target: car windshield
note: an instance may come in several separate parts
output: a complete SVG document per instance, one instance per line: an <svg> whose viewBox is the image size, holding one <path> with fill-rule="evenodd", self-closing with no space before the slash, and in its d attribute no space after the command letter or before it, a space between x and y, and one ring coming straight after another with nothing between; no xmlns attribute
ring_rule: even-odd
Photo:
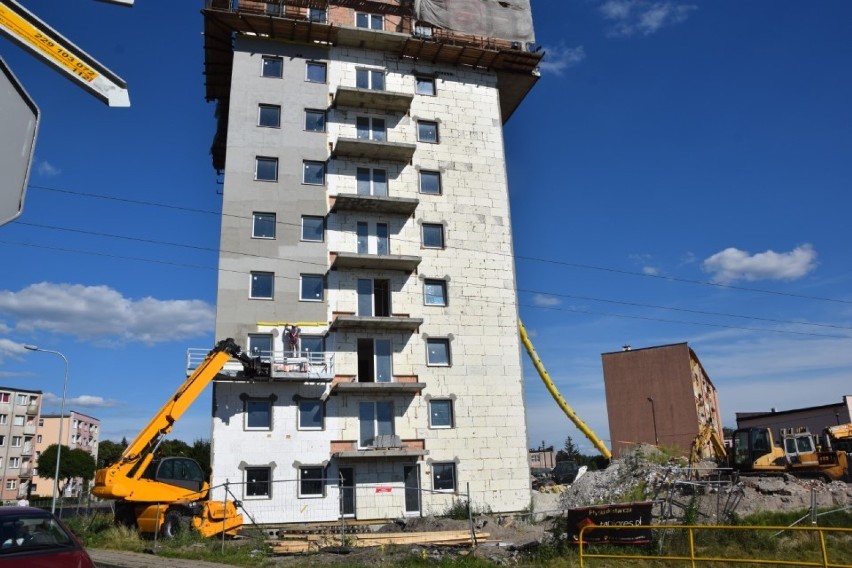
<svg viewBox="0 0 852 568"><path fill-rule="evenodd" d="M74 547L72 536L47 513L23 513L12 515L0 515L0 556L22 552L27 550Z"/></svg>

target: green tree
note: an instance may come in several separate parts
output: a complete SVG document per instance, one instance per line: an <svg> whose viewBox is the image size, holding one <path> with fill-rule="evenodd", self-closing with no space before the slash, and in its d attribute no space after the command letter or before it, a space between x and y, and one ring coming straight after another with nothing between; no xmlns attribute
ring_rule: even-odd
<svg viewBox="0 0 852 568"><path fill-rule="evenodd" d="M118 443L108 440L104 440L100 442L98 449L97 467L102 468L107 467L117 462L127 445L127 440L123 438L122 442Z"/></svg>
<svg viewBox="0 0 852 568"><path fill-rule="evenodd" d="M573 460L579 463L581 455L579 449L574 443L572 438L569 434L566 438L562 449L557 452L556 460L557 462L569 460Z"/></svg>
<svg viewBox="0 0 852 568"><path fill-rule="evenodd" d="M93 479L96 467L95 460L92 455L78 448L70 449L64 445L60 457L58 483L59 495L63 494L64 490L71 479L78 477L87 482ZM38 458L37 465L40 477L55 479L58 444L52 444L45 449Z"/></svg>

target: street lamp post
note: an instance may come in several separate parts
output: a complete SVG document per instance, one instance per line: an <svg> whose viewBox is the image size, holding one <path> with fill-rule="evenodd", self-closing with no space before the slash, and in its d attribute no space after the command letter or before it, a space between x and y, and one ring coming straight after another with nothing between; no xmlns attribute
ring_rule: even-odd
<svg viewBox="0 0 852 568"><path fill-rule="evenodd" d="M659 446L659 442L657 430L657 425L656 421L655 410L654 399L651 397L647 397L647 399L651 404L652 416L654 431L655 441L655 445Z"/></svg>
<svg viewBox="0 0 852 568"><path fill-rule="evenodd" d="M56 461L53 491L51 509L51 513L55 515L59 483L59 476L62 441L63 431L64 409L66 401L68 377L68 360L61 352L47 349L43 349L33 345L23 345L27 349L33 351L48 353L57 355L63 359L64 363L64 370L63 393L61 403L59 427L58 444L56 456Z"/></svg>

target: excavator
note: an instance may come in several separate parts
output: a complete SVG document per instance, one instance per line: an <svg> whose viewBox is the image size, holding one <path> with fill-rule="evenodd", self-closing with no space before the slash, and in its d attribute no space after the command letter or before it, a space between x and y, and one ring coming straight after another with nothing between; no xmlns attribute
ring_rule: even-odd
<svg viewBox="0 0 852 568"><path fill-rule="evenodd" d="M844 450L822 449L817 445L816 437L806 428L780 428L781 440L776 444L773 438L771 429L762 427L753 427L736 430L733 435L733 448L731 454L731 466L742 474L776 474L788 473L802 477L819 477L831 481L850 479L849 455ZM842 435L838 429L838 436Z"/></svg>
<svg viewBox="0 0 852 568"><path fill-rule="evenodd" d="M160 534L166 538L175 537L186 525L185 519L190 516L192 526L200 535L208 537L224 533L233 537L243 522L242 515L237 512L238 501L212 501L208 499L209 486L205 473L195 460L185 457L162 457L157 455L160 444L171 431L175 423L231 358L242 362L245 378L269 376L269 364L245 354L231 338L221 341L211 350L203 361L126 448L117 462L96 472L93 494L103 499L115 499L116 522L137 528L143 534Z"/></svg>

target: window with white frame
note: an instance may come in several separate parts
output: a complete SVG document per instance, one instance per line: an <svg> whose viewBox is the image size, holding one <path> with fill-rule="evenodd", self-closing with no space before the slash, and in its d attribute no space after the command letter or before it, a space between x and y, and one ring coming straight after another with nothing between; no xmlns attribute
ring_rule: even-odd
<svg viewBox="0 0 852 568"><path fill-rule="evenodd" d="M315 161L303 161L303 177L302 181L304 184L315 185L325 185L325 162Z"/></svg>
<svg viewBox="0 0 852 568"><path fill-rule="evenodd" d="M436 94L435 81L434 77L428 77L418 76L415 77L416 89L415 88L416 94L425 95L429 95L433 96Z"/></svg>
<svg viewBox="0 0 852 568"><path fill-rule="evenodd" d="M260 181L277 181L278 173L278 158L270 157L257 156L256 159L255 176L255 180Z"/></svg>
<svg viewBox="0 0 852 568"><path fill-rule="evenodd" d="M456 491L456 464L451 462L449 463L431 463L433 483L433 490L438 491Z"/></svg>
<svg viewBox="0 0 852 568"><path fill-rule="evenodd" d="M245 430L272 430L272 401L269 399L253 399L249 398L244 401L244 413L245 419L244 426Z"/></svg>
<svg viewBox="0 0 852 568"><path fill-rule="evenodd" d="M301 466L299 469L299 487L298 498L313 497L320 497L324 496L324 468L321 466Z"/></svg>
<svg viewBox="0 0 852 568"><path fill-rule="evenodd" d="M8 418L8 414L0 414L0 425L4 425L7 424Z"/></svg>
<svg viewBox="0 0 852 568"><path fill-rule="evenodd" d="M445 280L437 279L424 279L424 304L432 306L447 306L447 284Z"/></svg>
<svg viewBox="0 0 852 568"><path fill-rule="evenodd" d="M22 446L23 438L22 436L12 436L11 439L11 447L20 447Z"/></svg>
<svg viewBox="0 0 852 568"><path fill-rule="evenodd" d="M262 239L276 239L276 213L254 212L253 215L253 222L252 237Z"/></svg>
<svg viewBox="0 0 852 568"><path fill-rule="evenodd" d="M274 128L280 128L281 120L281 105L262 104L258 104L258 126Z"/></svg>
<svg viewBox="0 0 852 568"><path fill-rule="evenodd" d="M275 56L262 56L262 64L261 75L264 77L277 78L281 78L283 74L283 58Z"/></svg>
<svg viewBox="0 0 852 568"><path fill-rule="evenodd" d="M28 403L27 395L23 394L17 394L16 399L16 404L19 405L27 405Z"/></svg>
<svg viewBox="0 0 852 568"><path fill-rule="evenodd" d="M385 71L382 69L356 68L356 87L361 89L378 90L385 90Z"/></svg>
<svg viewBox="0 0 852 568"><path fill-rule="evenodd" d="M387 223L371 223L359 221L356 225L357 251L360 254L364 254L385 255L389 254L389 227Z"/></svg>
<svg viewBox="0 0 852 568"><path fill-rule="evenodd" d="M305 123L304 130L312 132L326 132L326 110L309 109L305 109Z"/></svg>
<svg viewBox="0 0 852 568"><path fill-rule="evenodd" d="M419 175L419 189L420 193L434 195L441 195L442 193L441 173L439 171L427 170L420 170Z"/></svg>
<svg viewBox="0 0 852 568"><path fill-rule="evenodd" d="M324 279L323 275L301 274L300 291L300 301L323 301L324 297Z"/></svg>
<svg viewBox="0 0 852 568"><path fill-rule="evenodd" d="M324 426L324 406L321 400L317 399L300 399L298 405L298 424L297 426L299 430L322 430Z"/></svg>
<svg viewBox="0 0 852 568"><path fill-rule="evenodd" d="M386 169L358 167L356 170L356 182L357 194L362 195L368 195L384 197L388 196L388 178Z"/></svg>
<svg viewBox="0 0 852 568"><path fill-rule="evenodd" d="M273 336L270 334L249 334L247 338L247 352L253 357L259 357L264 361L268 361L271 359L273 352Z"/></svg>
<svg viewBox="0 0 852 568"><path fill-rule="evenodd" d="M324 238L324 217L318 216L303 215L301 219L302 220L301 231L301 241L318 242L323 242Z"/></svg>
<svg viewBox="0 0 852 568"><path fill-rule="evenodd" d="M454 428L453 400L449 399L434 399L429 401L429 419L431 428Z"/></svg>
<svg viewBox="0 0 852 568"><path fill-rule="evenodd" d="M6 482L5 486L7 490L13 490L17 488L17 481L13 479L8 479Z"/></svg>
<svg viewBox="0 0 852 568"><path fill-rule="evenodd" d="M259 272L252 271L250 275L250 299L272 299L274 292L274 273L270 272Z"/></svg>
<svg viewBox="0 0 852 568"><path fill-rule="evenodd" d="M427 366L451 366L450 347L450 343L448 338L428 338L426 342L427 346Z"/></svg>
<svg viewBox="0 0 852 568"><path fill-rule="evenodd" d="M417 140L421 142L437 144L439 142L438 127L438 123L434 121L417 120Z"/></svg>
<svg viewBox="0 0 852 568"><path fill-rule="evenodd" d="M13 418L13 426L22 426L24 425L24 421L25 419L23 415L14 415Z"/></svg>
<svg viewBox="0 0 852 568"><path fill-rule="evenodd" d="M378 14L373 14L360 12L356 12L355 17L355 27L376 30L384 30L384 19L382 15Z"/></svg>
<svg viewBox="0 0 852 568"><path fill-rule="evenodd" d="M18 457L9 457L9 463L8 467L11 469L16 469L20 467L20 458Z"/></svg>
<svg viewBox="0 0 852 568"><path fill-rule="evenodd" d="M422 246L426 248L444 249L444 228L442 224L427 223L423 223L422 228Z"/></svg>
<svg viewBox="0 0 852 568"><path fill-rule="evenodd" d="M327 64L323 62L310 61L306 63L306 81L316 83L325 83L327 74Z"/></svg>
<svg viewBox="0 0 852 568"><path fill-rule="evenodd" d="M394 411L392 401L361 401L359 404L359 448L373 447L377 436L392 436L395 434L394 427Z"/></svg>
<svg viewBox="0 0 852 568"><path fill-rule="evenodd" d="M433 37L433 29L431 26L420 23L417 23L414 28L414 36L420 38L429 38Z"/></svg>
<svg viewBox="0 0 852 568"><path fill-rule="evenodd" d="M363 140L386 141L386 121L382 118L360 116L356 118L356 131L357 139Z"/></svg>
<svg viewBox="0 0 852 568"><path fill-rule="evenodd" d="M37 438L36 442L37 444L41 444L43 438L41 434L40 434L36 436L38 437Z"/></svg>
<svg viewBox="0 0 852 568"><path fill-rule="evenodd" d="M267 498L271 497L271 467L245 467L245 498Z"/></svg>
<svg viewBox="0 0 852 568"><path fill-rule="evenodd" d="M7 405L10 401L10 393L8 392L0 392L0 403L7 403Z"/></svg>

